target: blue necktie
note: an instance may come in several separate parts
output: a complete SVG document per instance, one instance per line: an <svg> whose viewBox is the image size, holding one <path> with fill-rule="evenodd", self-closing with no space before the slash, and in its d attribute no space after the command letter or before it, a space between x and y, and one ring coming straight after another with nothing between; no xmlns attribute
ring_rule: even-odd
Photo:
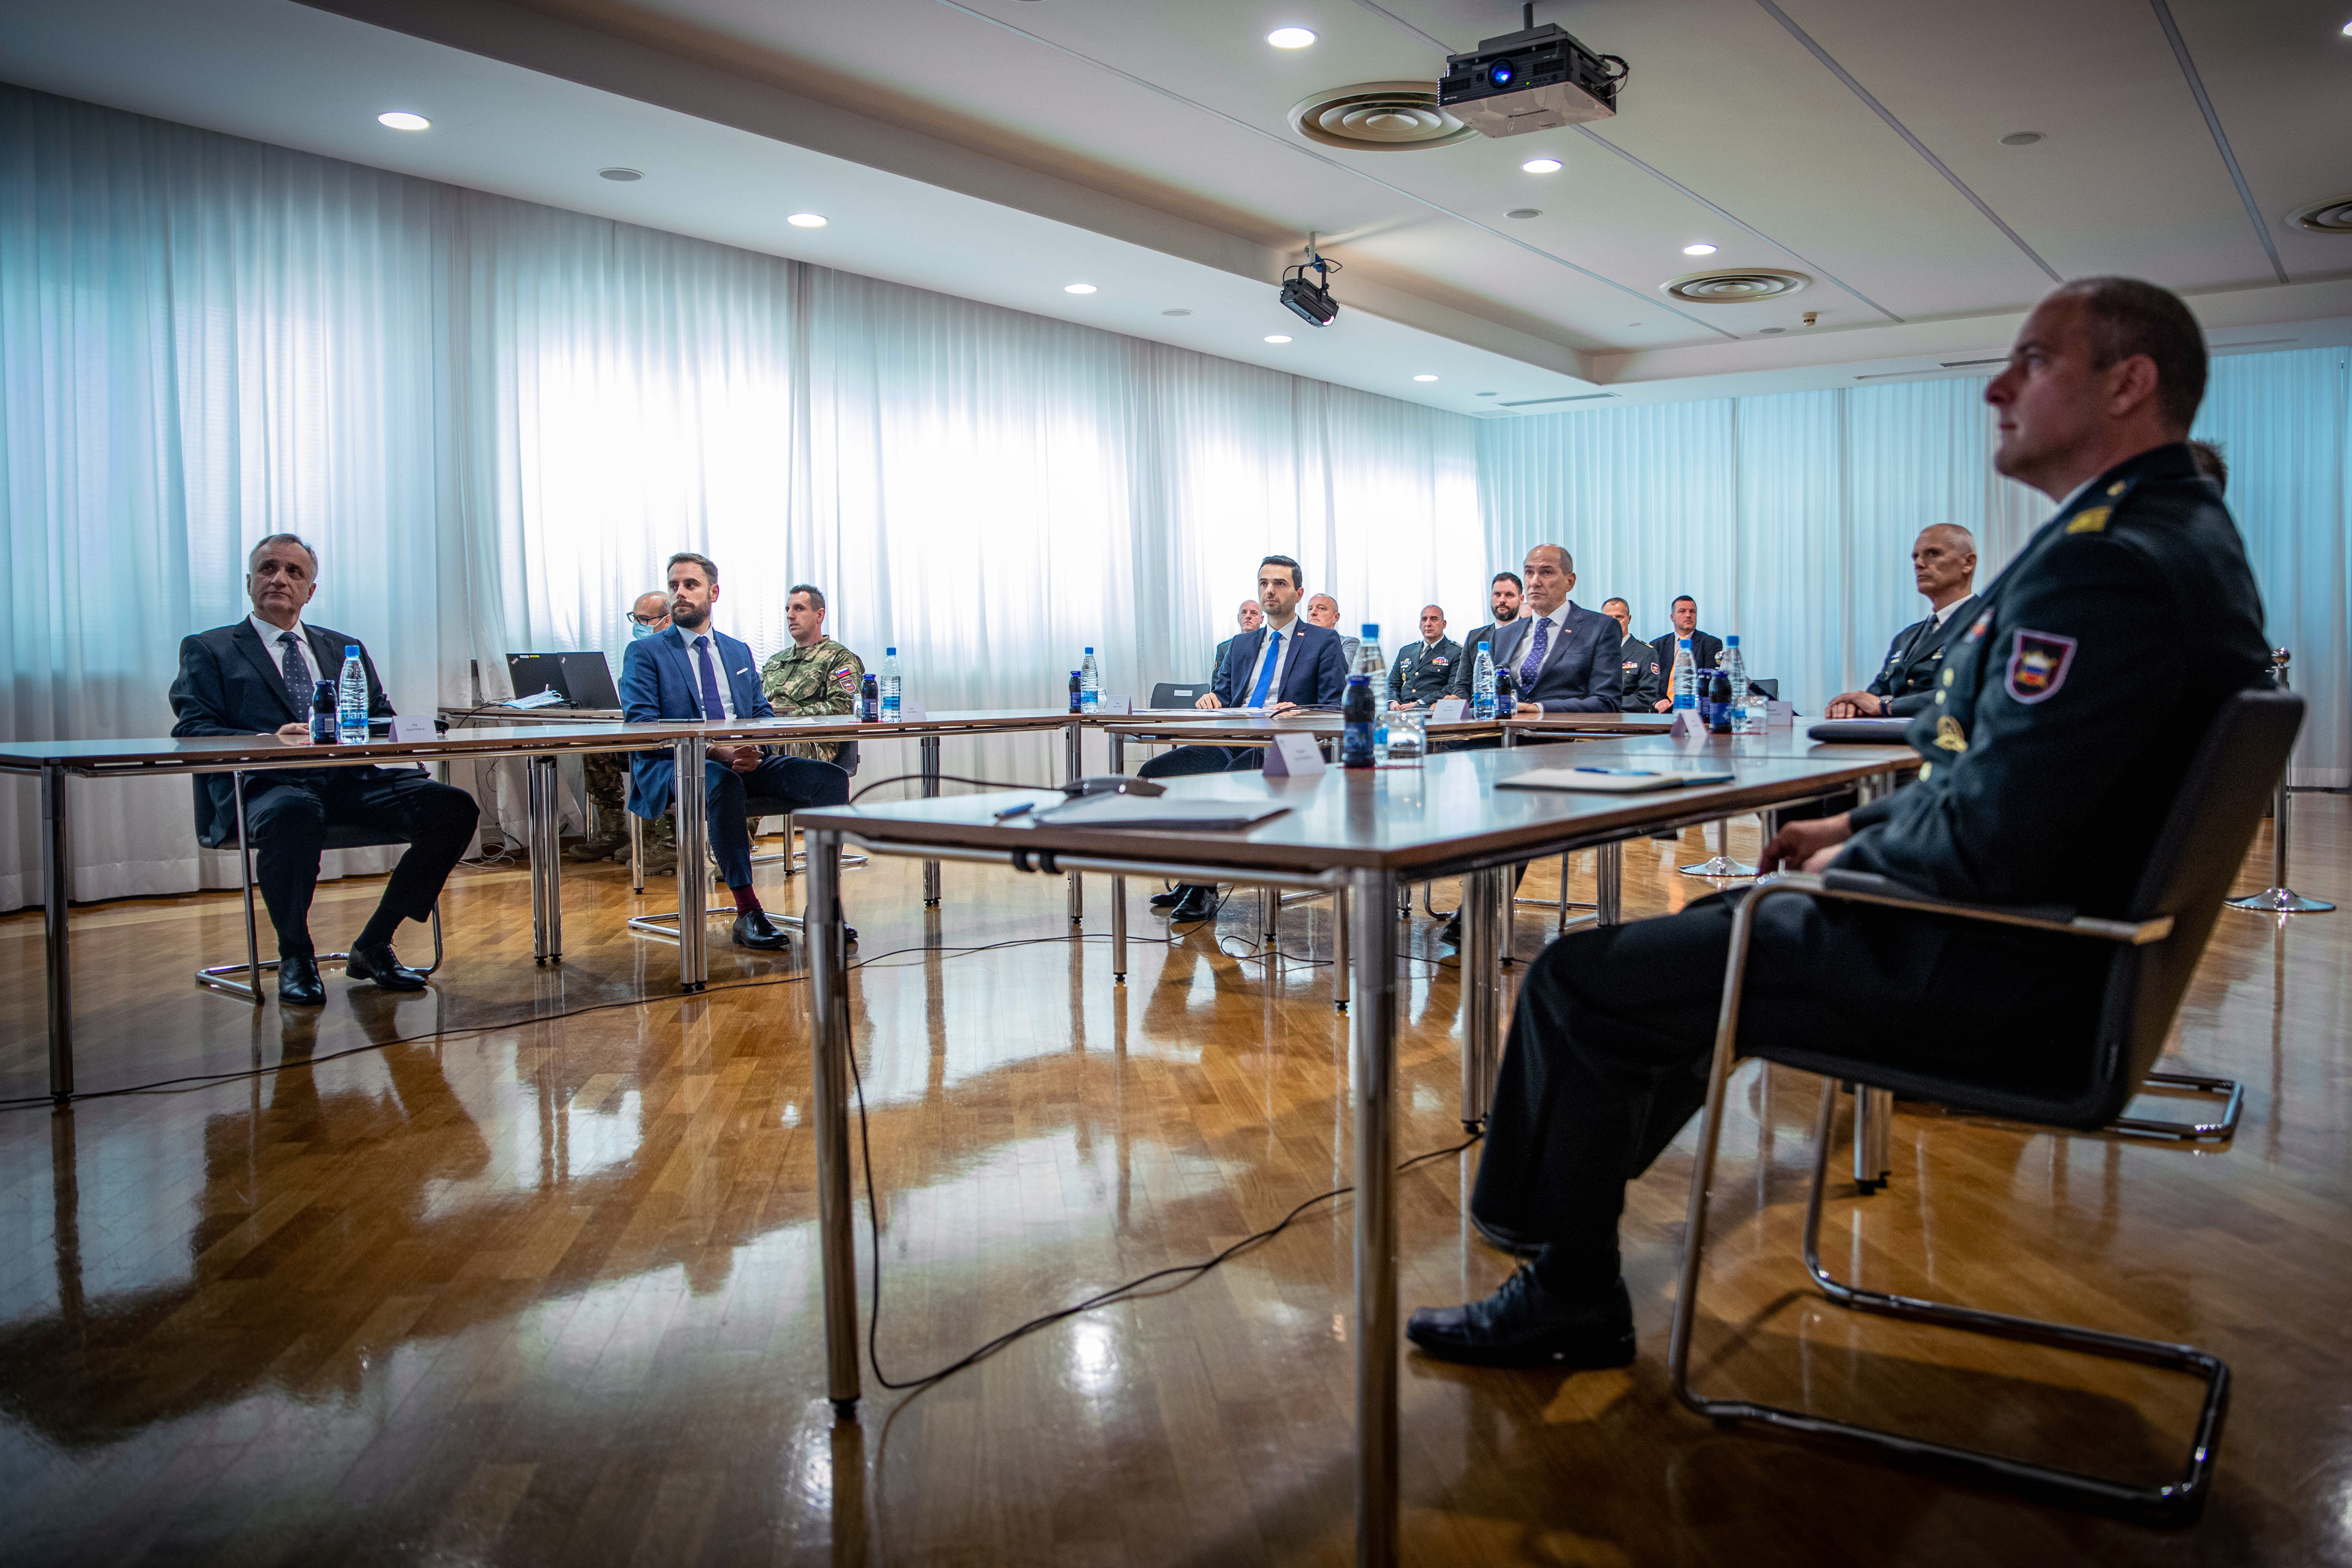
<svg viewBox="0 0 2352 1568"><path fill-rule="evenodd" d="M726 718L714 667L709 655L709 637L701 635L694 640L698 667L704 715L707 721L722 722Z"/></svg>
<svg viewBox="0 0 2352 1568"><path fill-rule="evenodd" d="M1264 708L1279 661L1281 633L1269 630L1267 649L1260 675L1247 706L1254 708Z"/></svg>
<svg viewBox="0 0 2352 1568"><path fill-rule="evenodd" d="M1544 661L1548 648L1549 624L1548 619L1538 619L1531 652L1518 668L1518 690L1523 696L1530 689Z"/></svg>
<svg viewBox="0 0 2352 1568"><path fill-rule="evenodd" d="M280 664L282 677L289 701L298 721L307 721L312 703L314 691L294 633L281 631L278 639L283 649Z"/></svg>

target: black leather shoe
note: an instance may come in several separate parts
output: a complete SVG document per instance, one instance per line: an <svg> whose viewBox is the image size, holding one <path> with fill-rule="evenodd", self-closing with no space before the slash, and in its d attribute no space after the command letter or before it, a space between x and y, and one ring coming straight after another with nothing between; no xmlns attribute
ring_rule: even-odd
<svg viewBox="0 0 2352 1568"><path fill-rule="evenodd" d="M1449 918L1439 932L1438 940L1441 945L1460 949L1461 942L1461 923L1458 912Z"/></svg>
<svg viewBox="0 0 2352 1568"><path fill-rule="evenodd" d="M1154 895L1150 900L1150 907L1159 910L1166 910L1182 901L1189 889L1180 886Z"/></svg>
<svg viewBox="0 0 2352 1568"><path fill-rule="evenodd" d="M278 972L278 995L281 1005L319 1006L323 1005L325 998L323 984L314 956L280 957Z"/></svg>
<svg viewBox="0 0 2352 1568"><path fill-rule="evenodd" d="M1542 1251L1545 1244L1540 1241L1522 1238L1505 1229L1481 1221L1474 1213L1470 1217L1474 1228L1484 1241L1499 1251L1524 1260L1531 1260Z"/></svg>
<svg viewBox="0 0 2352 1568"><path fill-rule="evenodd" d="M736 946L757 951L783 951L789 948L789 938L772 924L764 910L754 910L738 912L731 929L731 940Z"/></svg>
<svg viewBox="0 0 2352 1568"><path fill-rule="evenodd" d="M354 945L345 961L344 969L348 978L371 981L380 989L397 992L415 992L426 989L427 978L424 973L402 964L389 942Z"/></svg>
<svg viewBox="0 0 2352 1568"><path fill-rule="evenodd" d="M1217 911L1218 904L1214 886L1187 885L1182 889L1184 897L1169 911L1170 921L1186 923L1205 921L1213 918Z"/></svg>
<svg viewBox="0 0 2352 1568"><path fill-rule="evenodd" d="M1406 1336L1425 1353L1442 1360L1496 1367L1608 1368L1627 1365L1635 1358L1635 1342L1629 1297L1621 1279L1596 1300L1570 1301L1549 1293L1537 1282L1531 1267L1521 1267L1490 1297L1458 1307L1416 1309L1407 1324Z"/></svg>

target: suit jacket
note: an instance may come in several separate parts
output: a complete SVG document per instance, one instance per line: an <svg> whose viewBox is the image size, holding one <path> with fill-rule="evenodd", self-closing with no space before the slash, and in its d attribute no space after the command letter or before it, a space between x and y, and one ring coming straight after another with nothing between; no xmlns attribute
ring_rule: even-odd
<svg viewBox="0 0 2352 1568"><path fill-rule="evenodd" d="M1433 646L1418 637L1398 652L1389 676L1389 695L1391 701L1430 703L1444 697L1462 658L1462 647L1452 640L1441 637Z"/></svg>
<svg viewBox="0 0 2352 1568"><path fill-rule="evenodd" d="M619 687L625 721L698 721L705 717L698 678L679 628L671 627L653 637L632 641L625 652ZM762 688L758 664L747 644L721 633L712 632L717 663L736 715L746 719L776 717ZM640 817L657 817L670 807L675 785L675 760L669 749L631 753L632 791L627 808Z"/></svg>
<svg viewBox="0 0 2352 1568"><path fill-rule="evenodd" d="M278 662L254 629L249 618L184 637L181 646L179 669L169 692L175 716L173 737L251 735L274 732L287 723L309 721L309 708L297 710L288 694ZM205 840L208 847L225 842L235 826L234 786L230 773L199 775L199 785L209 793L213 806ZM360 644L355 637L306 623L303 628L319 669L331 679L340 675L347 647ZM389 717L394 712L362 644L360 658L367 679L371 718ZM276 782L299 782L317 771L367 774L384 771L373 769L273 771L258 776Z"/></svg>
<svg viewBox="0 0 2352 1568"><path fill-rule="evenodd" d="M1518 692L1519 702L1540 704L1545 712L1619 712L1622 675L1619 654L1623 634L1614 618L1584 609L1570 602L1560 610L1562 624L1550 647L1532 689ZM1527 610L1520 618L1504 626L1495 637L1492 656L1497 668L1518 665L1525 657L1536 615Z"/></svg>
<svg viewBox="0 0 2352 1568"><path fill-rule="evenodd" d="M1339 634L1301 619L1295 620L1287 637L1298 637L1286 658L1278 688L1268 694L1267 702L1288 701L1302 707L1338 708L1344 700L1348 669ZM1244 707L1251 693L1250 683L1267 629L1263 627L1233 637L1214 679L1213 689L1223 706Z"/></svg>
<svg viewBox="0 0 2352 1568"><path fill-rule="evenodd" d="M1692 636L1693 654L1696 666L1700 671L1714 668L1725 647L1720 639L1701 630L1696 630ZM1664 679L1670 690L1678 635L1671 631L1651 641L1651 647L1656 658Z"/></svg>
<svg viewBox="0 0 2352 1568"><path fill-rule="evenodd" d="M1517 623L1504 623L1500 626L1490 623L1473 631L1461 641L1459 656L1442 697L1471 699L1477 647L1482 642L1493 643L1498 631Z"/></svg>
<svg viewBox="0 0 2352 1568"><path fill-rule="evenodd" d="M1666 673L1658 662L1654 648L1648 643L1628 636L1622 643L1620 660L1622 675L1621 705L1628 712L1654 712L1657 702L1667 698Z"/></svg>
<svg viewBox="0 0 2352 1568"><path fill-rule="evenodd" d="M1980 597L1972 595L1956 605L1938 628L1932 615L1898 634L1880 671L1865 689L1882 698L1892 716L1909 717L1930 706L1948 646L1963 634L1979 608Z"/></svg>

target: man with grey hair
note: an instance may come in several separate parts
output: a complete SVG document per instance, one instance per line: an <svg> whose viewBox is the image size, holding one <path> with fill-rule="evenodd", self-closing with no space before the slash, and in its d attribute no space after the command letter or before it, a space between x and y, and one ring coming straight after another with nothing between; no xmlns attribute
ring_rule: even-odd
<svg viewBox="0 0 2352 1568"><path fill-rule="evenodd" d="M1876 677L1864 689L1841 693L1827 705L1827 718L1908 717L1931 705L1947 648L1969 622L1978 600L1972 586L1978 559L1973 537L1966 528L1947 523L1931 525L1920 531L1912 549L1916 587L1930 603L1930 616L1898 633Z"/></svg>
<svg viewBox="0 0 2352 1568"><path fill-rule="evenodd" d="M344 973L390 991L421 991L425 977L399 963L392 942L401 920L427 920L449 873L472 840L479 812L471 796L414 770L369 766L260 771L245 776L245 846L255 852L255 874L276 931L280 1005L319 1005L325 998L308 923L326 829L345 825L398 832L409 845L389 878L379 905L350 948ZM250 552L245 585L253 611L237 623L184 637L170 698L177 718L174 737L273 734L289 746L311 745L309 720L317 686L339 679L347 656L356 655L365 676L372 718L394 714L367 652L355 637L305 622L302 613L317 591L318 557L296 534L276 532L259 541ZM198 777L200 839L209 848L228 847L238 829L232 775L216 773Z"/></svg>
<svg viewBox="0 0 2352 1568"><path fill-rule="evenodd" d="M584 795L597 810L597 831L566 851L570 858L585 863L614 858L626 848L630 840L625 819L626 754L601 751L583 755ZM667 595L660 590L649 590L636 597L627 616L631 641L641 640L667 628L670 623ZM675 870L674 825L665 816L646 828L647 875L667 875Z"/></svg>
<svg viewBox="0 0 2352 1568"><path fill-rule="evenodd" d="M1252 597L1242 602L1236 613L1236 623L1240 635L1255 631L1264 625L1265 618L1263 611L1257 601ZM1230 637L1217 645L1213 657L1213 668L1221 668L1233 640Z"/></svg>
<svg viewBox="0 0 2352 1568"><path fill-rule="evenodd" d="M1318 593L1306 601L1306 617L1311 624L1336 631L1339 623L1339 607L1330 595ZM1346 667L1351 673L1355 668L1360 655L1360 638L1342 633L1340 638Z"/></svg>
<svg viewBox="0 0 2352 1568"><path fill-rule="evenodd" d="M1620 712L1622 627L1613 618L1576 605L1568 598L1576 580L1572 555L1559 544L1546 543L1530 547L1524 561L1525 599L1520 617L1495 632L1490 655L1496 668L1514 671L1520 710L1533 713Z"/></svg>

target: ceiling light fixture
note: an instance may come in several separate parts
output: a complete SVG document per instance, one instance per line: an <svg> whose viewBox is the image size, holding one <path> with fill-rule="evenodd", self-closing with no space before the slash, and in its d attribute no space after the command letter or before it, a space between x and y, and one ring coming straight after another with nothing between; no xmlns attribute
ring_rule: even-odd
<svg viewBox="0 0 2352 1568"><path fill-rule="evenodd" d="M1423 374L1415 375L1412 379L1418 383L1430 383L1437 381L1439 377L1435 374Z"/></svg>
<svg viewBox="0 0 2352 1568"><path fill-rule="evenodd" d="M1309 29L1293 26L1278 28L1266 35L1266 42L1273 47L1284 49L1300 49L1312 46L1317 40L1317 35Z"/></svg>
<svg viewBox="0 0 2352 1568"><path fill-rule="evenodd" d="M1689 256L1706 256L1717 253L1718 247L1713 244L1703 242L1684 246L1683 254Z"/></svg>
<svg viewBox="0 0 2352 1568"><path fill-rule="evenodd" d="M811 213L800 213L788 216L786 222L793 226L805 228L816 228L827 226L829 220L823 216Z"/></svg>
<svg viewBox="0 0 2352 1568"><path fill-rule="evenodd" d="M1521 220L1531 219L1541 216L1541 209L1528 208L1518 208L1507 210L1504 216L1507 218Z"/></svg>
<svg viewBox="0 0 2352 1568"><path fill-rule="evenodd" d="M2044 139L2044 133L2034 132L2018 132L2003 135L1999 140L2001 146L2021 147L2032 145Z"/></svg>
<svg viewBox="0 0 2352 1568"><path fill-rule="evenodd" d="M407 132L420 132L429 129L431 121L424 116L406 111L387 111L377 116L379 123L392 129Z"/></svg>
<svg viewBox="0 0 2352 1568"><path fill-rule="evenodd" d="M1073 283L1065 286L1065 292L1076 295L1090 295L1097 291L1097 286L1087 283Z"/></svg>
<svg viewBox="0 0 2352 1568"><path fill-rule="evenodd" d="M603 168L598 172L601 178L618 183L630 183L644 179L643 172L635 169L622 166Z"/></svg>
<svg viewBox="0 0 2352 1568"><path fill-rule="evenodd" d="M1271 334L1264 337L1264 342L1272 344L1277 344L1287 343L1293 341L1292 336L1282 334Z"/></svg>
<svg viewBox="0 0 2352 1568"><path fill-rule="evenodd" d="M1190 309L1178 308L1174 309L1163 310L1160 313L1165 317L1189 317L1192 312Z"/></svg>
<svg viewBox="0 0 2352 1568"><path fill-rule="evenodd" d="M1524 172L1540 174L1557 172L1564 166L1559 159L1548 157L1537 157L1523 163L1521 166Z"/></svg>

